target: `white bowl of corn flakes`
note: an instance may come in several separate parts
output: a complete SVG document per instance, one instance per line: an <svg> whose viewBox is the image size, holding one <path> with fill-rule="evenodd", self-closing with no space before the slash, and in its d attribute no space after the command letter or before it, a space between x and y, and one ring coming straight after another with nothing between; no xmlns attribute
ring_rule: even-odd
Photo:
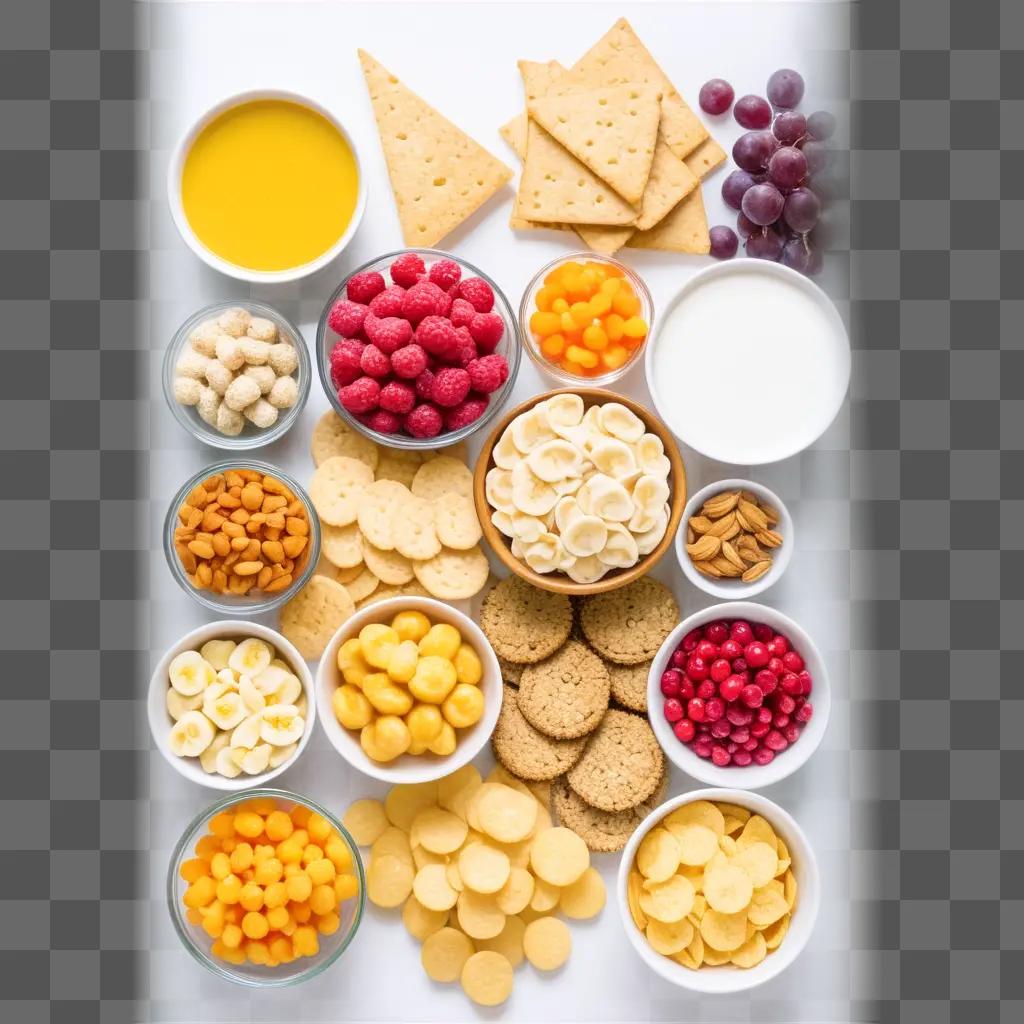
<svg viewBox="0 0 1024 1024"><path fill-rule="evenodd" d="M741 790L708 788L690 792L663 803L641 823L625 846L616 883L621 918L629 943L644 962L665 980L694 992L728 994L753 989L773 979L795 961L812 936L820 905L820 877L815 853L801 827L781 807L761 795Z"/></svg>
<svg viewBox="0 0 1024 1024"><path fill-rule="evenodd" d="M367 605L344 623L329 643L321 659L315 683L317 708L329 741L346 761L364 774L391 783L420 783L442 778L470 761L483 747L494 729L502 703L502 683L499 663L482 631L467 615L442 602L420 597L396 597Z"/></svg>

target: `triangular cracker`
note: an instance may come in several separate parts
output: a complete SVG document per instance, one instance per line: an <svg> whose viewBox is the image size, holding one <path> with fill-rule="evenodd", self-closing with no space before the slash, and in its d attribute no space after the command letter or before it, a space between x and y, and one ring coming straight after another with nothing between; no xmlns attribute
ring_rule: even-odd
<svg viewBox="0 0 1024 1024"><path fill-rule="evenodd" d="M659 132L649 179L643 197L640 212L635 224L638 230L648 230L661 221L682 199L699 186L699 179L683 161L673 153Z"/></svg>
<svg viewBox="0 0 1024 1024"><path fill-rule="evenodd" d="M705 254L710 252L709 230L701 191L698 187L686 197L659 223L649 230L635 233L626 243L627 247L682 253Z"/></svg>
<svg viewBox="0 0 1024 1024"><path fill-rule="evenodd" d="M560 91L560 82L555 82L556 94L549 93L528 103L528 113L560 143L631 204L639 204L643 196L654 155L660 117L660 93L656 88L641 84L596 85Z"/></svg>
<svg viewBox="0 0 1024 1024"><path fill-rule="evenodd" d="M406 245L433 246L471 215L512 177L512 171L398 80L365 51L359 50L359 56L371 100Z"/></svg>
<svg viewBox="0 0 1024 1024"><path fill-rule="evenodd" d="M726 152L715 139L710 136L688 155L684 161L691 172L699 178L703 178L726 159Z"/></svg>

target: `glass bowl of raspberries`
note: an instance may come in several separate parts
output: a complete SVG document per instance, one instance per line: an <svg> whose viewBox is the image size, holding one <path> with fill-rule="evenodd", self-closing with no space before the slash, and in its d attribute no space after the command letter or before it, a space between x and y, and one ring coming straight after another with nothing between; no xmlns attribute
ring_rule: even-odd
<svg viewBox="0 0 1024 1024"><path fill-rule="evenodd" d="M651 664L648 680L648 715L655 734L669 759L690 776L709 785L757 789L783 780L801 767L819 746L827 726L832 702L826 664L810 636L792 619L771 607L739 600L715 605L687 617L665 640Z"/></svg>
<svg viewBox="0 0 1024 1024"><path fill-rule="evenodd" d="M511 392L521 355L517 323L507 299L493 281L468 262L437 249L408 249L384 255L358 268L341 283L326 303L317 329L317 357L321 380L332 406L353 427L380 444L407 449L433 448L459 442L490 422Z"/></svg>

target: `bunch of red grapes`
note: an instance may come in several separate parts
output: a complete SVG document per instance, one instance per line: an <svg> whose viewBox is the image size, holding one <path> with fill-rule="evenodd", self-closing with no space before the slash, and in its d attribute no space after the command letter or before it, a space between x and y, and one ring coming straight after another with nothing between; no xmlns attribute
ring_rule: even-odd
<svg viewBox="0 0 1024 1024"><path fill-rule="evenodd" d="M737 232L721 224L710 229L711 255L724 260L735 256L742 235L746 256L779 262L809 276L821 270L821 253L809 238L821 215L821 202L818 192L811 187L815 175L825 170L830 155L825 144L835 131L835 117L823 110L806 116L796 110L804 94L803 76L791 69L780 69L771 75L766 86L767 98L747 94L733 104L734 90L724 79L711 79L700 89L699 104L707 114L722 115L732 107L735 120L748 131L736 141L731 154L737 167L722 183L722 197L737 213Z"/></svg>

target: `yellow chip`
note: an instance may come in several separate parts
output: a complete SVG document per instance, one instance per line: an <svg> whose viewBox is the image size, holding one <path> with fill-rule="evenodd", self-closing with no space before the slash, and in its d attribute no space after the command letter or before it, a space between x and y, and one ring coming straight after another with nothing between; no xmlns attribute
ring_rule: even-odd
<svg viewBox="0 0 1024 1024"><path fill-rule="evenodd" d="M472 1001L483 1006L496 1006L504 1002L511 992L513 983L513 967L507 958L499 953L491 950L483 950L474 954L466 961L461 973L461 983L464 990Z"/></svg>
<svg viewBox="0 0 1024 1024"><path fill-rule="evenodd" d="M689 946L672 956L672 959L681 965L691 970L697 970L699 967L699 963L695 961L689 951Z"/></svg>
<svg viewBox="0 0 1024 1024"><path fill-rule="evenodd" d="M755 842L739 851L733 858L731 863L748 874L755 888L766 885L770 881L778 874L778 859L775 849L763 842Z"/></svg>
<svg viewBox="0 0 1024 1024"><path fill-rule="evenodd" d="M699 969L704 960L705 947L699 931L695 929L694 937L687 949L689 954Z"/></svg>
<svg viewBox="0 0 1024 1024"><path fill-rule="evenodd" d="M472 941L462 932L450 927L444 927L431 935L425 940L421 949L421 961L425 971L432 980L440 982L452 982L459 978L465 964L474 953Z"/></svg>
<svg viewBox="0 0 1024 1024"><path fill-rule="evenodd" d="M677 873L688 879L693 886L695 892L699 893L703 891L706 869L698 866L681 865L677 870Z"/></svg>
<svg viewBox="0 0 1024 1024"><path fill-rule="evenodd" d="M693 938L694 930L693 925L685 918L681 920L669 923L651 919L648 923L645 933L648 941L652 948L657 952L667 956L671 956L688 947Z"/></svg>
<svg viewBox="0 0 1024 1024"><path fill-rule="evenodd" d="M526 925L533 921L549 915L549 912L542 912L533 910L532 908L528 906L519 912L518 916Z"/></svg>
<svg viewBox="0 0 1024 1024"><path fill-rule="evenodd" d="M718 833L703 825L693 824L684 827L675 834L679 849L679 859L681 863L691 866L705 865L719 849L718 844Z"/></svg>
<svg viewBox="0 0 1024 1024"><path fill-rule="evenodd" d="M385 811L390 822L407 833L411 830L413 821L421 809L437 802L438 788L437 781L413 784L398 784L392 787L385 799Z"/></svg>
<svg viewBox="0 0 1024 1024"><path fill-rule="evenodd" d="M787 846L781 838L777 836L777 865L775 877L780 877L791 867L791 856Z"/></svg>
<svg viewBox="0 0 1024 1024"><path fill-rule="evenodd" d="M544 830L535 837L530 855L530 864L533 871L538 877L555 886L562 887L570 885L581 877L590 865L590 854L585 842L574 832L568 828L560 826Z"/></svg>
<svg viewBox="0 0 1024 1024"><path fill-rule="evenodd" d="M606 889L600 873L593 867L588 867L575 882L563 888L559 901L559 908L565 916L572 919L583 920L595 917L603 908L606 902Z"/></svg>
<svg viewBox="0 0 1024 1024"><path fill-rule="evenodd" d="M653 829L644 838L637 849L636 864L638 869L643 876L653 881L664 881L674 874L680 862L680 847L675 837L665 829L658 827Z"/></svg>
<svg viewBox="0 0 1024 1024"><path fill-rule="evenodd" d="M642 909L649 918L665 923L677 922L686 917L692 909L696 894L691 883L683 876L677 874L662 882L646 881L639 895L639 902Z"/></svg>
<svg viewBox="0 0 1024 1024"><path fill-rule="evenodd" d="M713 909L724 914L735 914L747 907L751 900L754 886L750 876L738 866L728 863L712 869L705 875L704 888L704 895L708 905Z"/></svg>
<svg viewBox="0 0 1024 1024"><path fill-rule="evenodd" d="M512 867L529 868L530 864L530 854L534 839L530 836L516 843L502 843L495 840L486 840L492 845L506 854Z"/></svg>
<svg viewBox="0 0 1024 1024"><path fill-rule="evenodd" d="M510 774L501 764L497 764L487 776L485 781L489 783L501 784L509 787L527 795L533 795L531 790L524 781Z"/></svg>
<svg viewBox="0 0 1024 1024"><path fill-rule="evenodd" d="M536 912L545 913L552 911L558 904L561 893L560 889L538 877L535 881L534 888L529 907Z"/></svg>
<svg viewBox="0 0 1024 1024"><path fill-rule="evenodd" d="M729 953L737 949L746 941L747 915L745 910L732 914L724 914L709 907L701 920L700 934L706 945L721 952Z"/></svg>
<svg viewBox="0 0 1024 1024"><path fill-rule="evenodd" d="M708 908L707 901L703 894L697 894L695 897L693 907L688 917L695 926L699 927L700 922Z"/></svg>
<svg viewBox="0 0 1024 1024"><path fill-rule="evenodd" d="M762 817L758 815L752 815L746 823L740 835L737 839L737 848L742 850L756 842L763 842L770 846L773 850L777 850L777 838L770 824Z"/></svg>
<svg viewBox="0 0 1024 1024"><path fill-rule="evenodd" d="M639 896L642 889L643 877L635 869L630 871L627 883L627 901L632 918L638 929L644 931L647 925L647 918L639 903Z"/></svg>
<svg viewBox="0 0 1024 1024"><path fill-rule="evenodd" d="M411 894L413 882L413 868L410 864L391 854L373 857L366 872L366 893L371 902L383 908L392 908L401 905Z"/></svg>
<svg viewBox="0 0 1024 1024"><path fill-rule="evenodd" d="M750 921L757 927L764 927L774 923L791 909L785 897L775 886L767 885L753 890L753 895L747 910L747 915Z"/></svg>
<svg viewBox="0 0 1024 1024"><path fill-rule="evenodd" d="M794 908L797 896L797 882L792 870L787 870L783 880L784 893L784 897L790 909Z"/></svg>
<svg viewBox="0 0 1024 1024"><path fill-rule="evenodd" d="M485 894L497 893L508 881L511 869L509 858L504 852L493 847L486 843L478 842L465 847L460 852L458 858L458 871L464 886L478 893Z"/></svg>
<svg viewBox="0 0 1024 1024"><path fill-rule="evenodd" d="M738 818L727 816L725 818L725 832L730 836L739 831L743 828L744 821Z"/></svg>
<svg viewBox="0 0 1024 1024"><path fill-rule="evenodd" d="M509 915L501 932L493 938L473 940L478 950L489 950L500 954L506 958L514 968L521 964L524 958L524 936L526 925L519 917Z"/></svg>
<svg viewBox="0 0 1024 1024"><path fill-rule="evenodd" d="M732 819L740 822L740 828L748 821L751 816L751 812L747 808L734 804L726 802L717 802L716 806L726 819ZM727 831L733 831L728 828Z"/></svg>
<svg viewBox="0 0 1024 1024"><path fill-rule="evenodd" d="M731 958L731 953L719 951L714 949L709 945L704 944L704 958L703 963L709 966L717 966L729 963Z"/></svg>
<svg viewBox="0 0 1024 1024"><path fill-rule="evenodd" d="M698 800L678 808L665 817L662 824L671 831L675 832L674 826L681 829L688 825L697 824L705 826L721 836L724 832L724 816L721 810L713 803L703 800Z"/></svg>
<svg viewBox="0 0 1024 1024"><path fill-rule="evenodd" d="M421 845L430 852L445 855L453 853L460 848L466 837L468 830L466 823L454 813L435 806L428 806L419 811L413 821L409 838L415 844Z"/></svg>
<svg viewBox="0 0 1024 1024"><path fill-rule="evenodd" d="M466 887L458 896L457 907L459 925L468 936L475 939L488 939L497 936L504 926L506 916L498 907L494 896L476 893Z"/></svg>
<svg viewBox="0 0 1024 1024"><path fill-rule="evenodd" d="M378 857L385 855L394 856L408 864L411 868L415 866L408 838L405 832L393 826L389 826L380 834L371 847L370 856L371 862Z"/></svg>
<svg viewBox="0 0 1024 1024"><path fill-rule="evenodd" d="M466 804L474 792L481 784L481 777L479 772L473 764L467 764L450 775L438 781L438 805L466 821Z"/></svg>
<svg viewBox="0 0 1024 1024"><path fill-rule="evenodd" d="M537 819L538 805L532 794L520 792L505 785L487 783L481 787L474 801L481 831L502 843L513 843L521 841L531 834Z"/></svg>
<svg viewBox="0 0 1024 1024"><path fill-rule="evenodd" d="M535 884L533 875L523 867L511 867L507 881L495 895L495 900L499 908L507 915L518 914L529 906L533 893Z"/></svg>
<svg viewBox="0 0 1024 1024"><path fill-rule="evenodd" d="M762 933L764 937L767 950L774 950L779 946L788 931L791 918L789 914L786 914L776 922L764 928Z"/></svg>
<svg viewBox="0 0 1024 1024"><path fill-rule="evenodd" d="M403 907L402 916L403 923L410 934L418 941L423 942L431 935L440 930L445 926L449 916L447 911L436 911L426 908L416 899L415 895L410 895Z"/></svg>
<svg viewBox="0 0 1024 1024"><path fill-rule="evenodd" d="M413 883L413 894L420 903L429 910L438 911L448 911L457 901L459 894L449 885L446 875L446 867L440 863L423 866L416 874Z"/></svg>
<svg viewBox="0 0 1024 1024"><path fill-rule="evenodd" d="M457 862L451 860L446 866L446 877L450 886L458 892L462 892L465 887L461 877Z"/></svg>
<svg viewBox="0 0 1024 1024"><path fill-rule="evenodd" d="M735 840L731 836L725 835L721 835L718 841L719 845L719 849L729 857L735 856L738 851Z"/></svg>
<svg viewBox="0 0 1024 1024"><path fill-rule="evenodd" d="M447 857L433 853L418 845L412 847L412 854L414 866L417 871L429 864L436 864L447 865Z"/></svg>
<svg viewBox="0 0 1024 1024"><path fill-rule="evenodd" d="M382 803L374 799L360 799L351 804L345 813L342 822L358 846L370 846L376 841L388 826L388 820Z"/></svg>
<svg viewBox="0 0 1024 1024"><path fill-rule="evenodd" d="M740 948L733 952L731 962L738 967L745 969L752 968L765 959L767 952L766 940L761 933L755 931L752 937L746 940Z"/></svg>
<svg viewBox="0 0 1024 1024"><path fill-rule="evenodd" d="M523 937L523 946L526 957L533 966L540 970L549 971L555 970L565 963L571 952L571 936L568 926L556 917L543 917L527 925Z"/></svg>

